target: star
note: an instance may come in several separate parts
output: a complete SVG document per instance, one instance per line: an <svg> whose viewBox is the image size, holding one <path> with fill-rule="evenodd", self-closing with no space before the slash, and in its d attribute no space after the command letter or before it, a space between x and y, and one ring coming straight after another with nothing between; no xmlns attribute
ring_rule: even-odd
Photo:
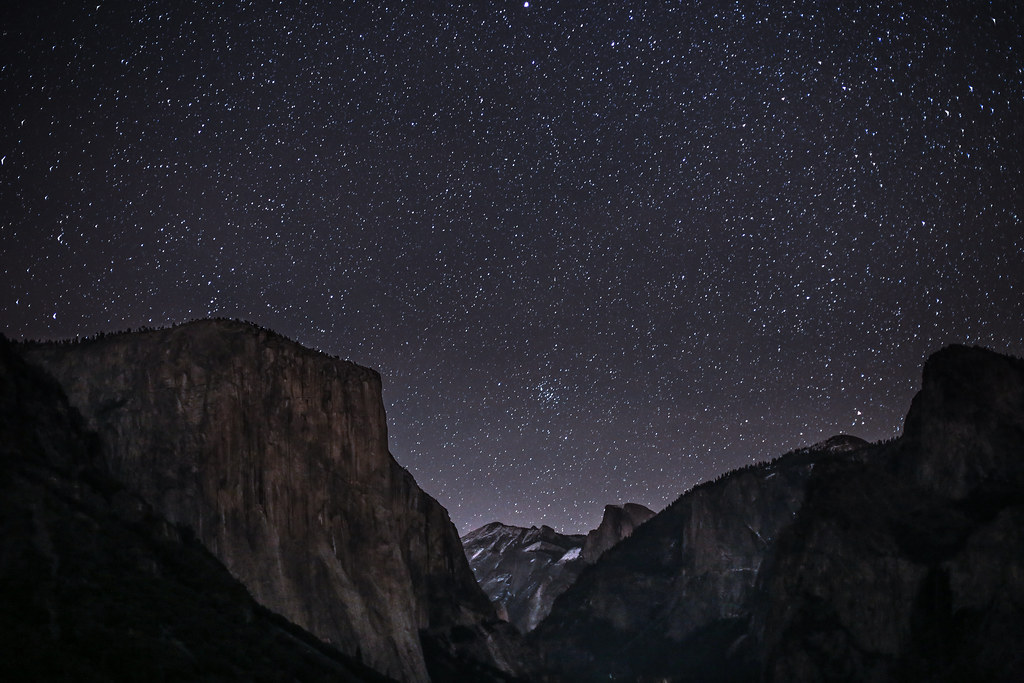
<svg viewBox="0 0 1024 683"><path fill-rule="evenodd" d="M523 3L523 13L451 6L396 7L380 2L295 9L258 0L240 9L211 4L187 13L170 4L149 0L130 6L24 8L5 16L5 63L0 98L11 126L0 128L2 331L12 338L61 338L175 323L206 315L248 319L316 349L375 368L382 374L391 451L465 531L493 520L579 533L595 526L606 503L638 502L657 510L699 482L851 429L869 441L897 436L927 355L955 341L1024 356L1023 198L1024 52L1012 27L1024 24L1019 3L915 9L858 2L794 9L769 3L580 7Z"/></svg>

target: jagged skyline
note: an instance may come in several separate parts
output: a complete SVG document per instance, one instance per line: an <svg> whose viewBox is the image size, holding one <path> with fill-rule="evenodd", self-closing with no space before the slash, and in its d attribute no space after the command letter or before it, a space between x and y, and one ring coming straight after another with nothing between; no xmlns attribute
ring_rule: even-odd
<svg viewBox="0 0 1024 683"><path fill-rule="evenodd" d="M377 2L326 7L257 1L235 7L163 2L4 8L1 83L6 121L0 132L2 331L13 338L59 338L215 316L242 318L382 372L393 455L446 507L462 533L494 520L573 533L595 527L605 504L635 501L658 510L691 486L731 469L845 432L873 441L897 435L927 354L948 343L978 344L1024 356L1024 163L1024 10L1011 1L947 6L715 2L588 7L543 2L389 8Z"/></svg>

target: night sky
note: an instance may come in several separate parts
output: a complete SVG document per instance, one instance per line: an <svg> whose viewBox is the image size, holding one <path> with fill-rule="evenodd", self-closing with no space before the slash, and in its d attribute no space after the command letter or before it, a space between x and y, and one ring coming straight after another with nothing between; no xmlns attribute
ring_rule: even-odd
<svg viewBox="0 0 1024 683"><path fill-rule="evenodd" d="M175 2L14 3L0 14L0 273L0 329L13 338L60 338L217 316L245 319L382 372L392 453L445 506L462 533L491 520L577 532L596 526L604 504L636 501L658 510L695 483L844 431L873 441L898 435L927 354L950 342L970 343L1024 356L1024 11L1014 2L815 3L811 2L529 3Z"/></svg>

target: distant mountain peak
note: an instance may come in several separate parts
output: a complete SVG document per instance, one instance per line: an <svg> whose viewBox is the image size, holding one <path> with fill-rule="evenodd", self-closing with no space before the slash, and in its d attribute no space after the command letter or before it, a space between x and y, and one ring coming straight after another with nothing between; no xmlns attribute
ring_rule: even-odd
<svg viewBox="0 0 1024 683"><path fill-rule="evenodd" d="M620 505L606 505L601 523L597 528L588 533L586 541L581 551L581 558L588 564L594 563L605 552L619 542L632 534L635 529L652 517L656 514L645 506L634 503L627 503Z"/></svg>
<svg viewBox="0 0 1024 683"><path fill-rule="evenodd" d="M496 605L499 613L523 632L531 630L547 615L554 599L568 588L582 570L607 549L627 536L654 513L643 505L627 503L619 505L606 505L600 526L586 536L561 534L547 525L520 527L493 522L467 533L462 539L470 565L484 591Z"/></svg>

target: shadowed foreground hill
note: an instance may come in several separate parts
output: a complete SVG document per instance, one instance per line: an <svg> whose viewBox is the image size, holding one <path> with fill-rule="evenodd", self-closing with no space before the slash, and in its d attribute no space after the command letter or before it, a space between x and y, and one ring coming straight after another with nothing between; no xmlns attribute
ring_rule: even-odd
<svg viewBox="0 0 1024 683"><path fill-rule="evenodd" d="M107 474L95 435L87 432L55 382L23 363L6 340L0 337L0 679L8 681L216 680L253 681L359 681L383 683L388 680L256 604L241 584L187 532L162 518Z"/></svg>
<svg viewBox="0 0 1024 683"><path fill-rule="evenodd" d="M772 463L734 472L691 490L584 571L530 637L543 649L548 670L568 680L779 681L1024 681L1024 479L1024 362L981 349L953 346L935 353L925 365L921 392L914 398L901 439L871 446L849 442L850 448L816 448L787 455Z"/></svg>

